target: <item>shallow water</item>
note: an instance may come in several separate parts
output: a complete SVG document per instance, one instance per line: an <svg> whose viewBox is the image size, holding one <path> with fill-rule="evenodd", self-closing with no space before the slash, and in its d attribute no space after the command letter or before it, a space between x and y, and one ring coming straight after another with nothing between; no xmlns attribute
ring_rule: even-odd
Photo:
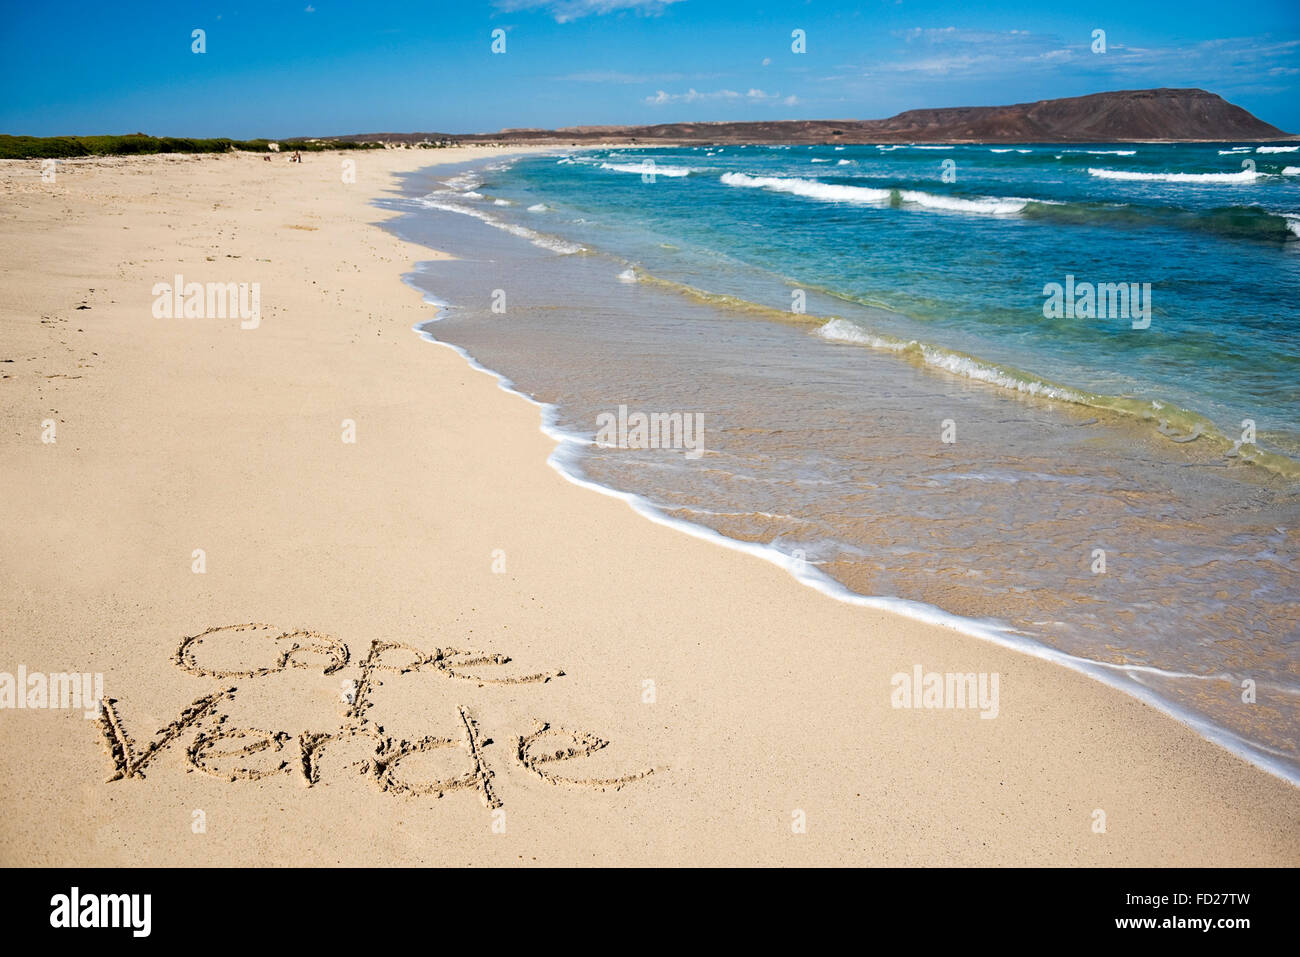
<svg viewBox="0 0 1300 957"><path fill-rule="evenodd" d="M990 147L879 150L875 147L654 151L656 181L642 182L642 153L551 156L409 177L395 230L462 258L423 264L411 280L447 305L430 334L458 346L554 410L556 427L573 437L565 467L598 484L639 494L663 514L798 557L858 594L920 601L1101 666L1117 682L1152 693L1189 720L1210 722L1216 739L1292 780L1300 779L1300 591L1297 587L1297 486L1288 468L1300 422L1296 409L1296 245L1268 225L1270 216L1285 225L1295 183L1281 172L1252 184L1109 179L1088 173L1089 163L1160 175L1175 169L1213 176L1241 165L1230 144L1188 149L1144 146L1086 147L1115 153L994 153ZM1153 282L1153 324L1143 331L1126 322L1043 319L1041 287L1070 271L1084 280ZM617 409L700 416L704 454L685 448L604 448L586 443ZM753 184L727 185L722 176L734 172L860 188L873 176L900 198L832 202ZM956 157L958 183L926 182L927 199L904 200L939 155ZM1251 465L1252 447L1232 445L1238 420L1256 418L1261 448L1277 456ZM1248 213L1221 214L1214 190L1250 190L1230 201ZM1116 223L1098 193L1131 212ZM805 290L806 312L791 313L792 290ZM1250 154L1263 171L1287 154ZM1040 202L1009 212L1009 197L1037 197ZM852 183L828 175L834 167L860 173ZM1242 702L1245 680L1255 682L1257 702Z"/></svg>

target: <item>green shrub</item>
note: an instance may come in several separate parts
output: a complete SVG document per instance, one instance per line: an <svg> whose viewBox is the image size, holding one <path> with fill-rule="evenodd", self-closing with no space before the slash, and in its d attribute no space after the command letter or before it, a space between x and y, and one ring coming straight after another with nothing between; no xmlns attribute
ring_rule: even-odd
<svg viewBox="0 0 1300 957"><path fill-rule="evenodd" d="M224 138L201 139L166 137L160 138L138 134L121 135L40 137L0 135L0 159L62 158L93 155L135 155L165 153L203 154L228 152L232 150L265 153L269 151L269 141L264 139L241 141ZM382 148L382 144L374 143L319 141L280 141L281 152L302 151L306 152Z"/></svg>

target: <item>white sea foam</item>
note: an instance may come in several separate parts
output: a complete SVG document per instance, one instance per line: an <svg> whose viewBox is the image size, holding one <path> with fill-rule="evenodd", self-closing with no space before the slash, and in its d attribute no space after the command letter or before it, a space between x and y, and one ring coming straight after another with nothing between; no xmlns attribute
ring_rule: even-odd
<svg viewBox="0 0 1300 957"><path fill-rule="evenodd" d="M855 161L850 159L839 159L836 165L839 166L851 165L855 165Z"/></svg>
<svg viewBox="0 0 1300 957"><path fill-rule="evenodd" d="M1256 152L1261 154L1280 153L1290 153L1300 150L1300 146L1263 146L1257 147Z"/></svg>
<svg viewBox="0 0 1300 957"><path fill-rule="evenodd" d="M1231 155L1245 152L1249 152L1251 148L1247 146L1241 146L1218 151L1219 155Z"/></svg>
<svg viewBox="0 0 1300 957"><path fill-rule="evenodd" d="M742 173L725 173L719 178L725 185L737 187L762 188L825 201L864 204L880 204L890 200L892 191L878 188L826 184L813 180L764 176L753 176Z"/></svg>
<svg viewBox="0 0 1300 957"><path fill-rule="evenodd" d="M652 166L646 163L617 163L613 164L601 162L598 167L606 170L638 174L652 174L656 176L675 177L685 177L695 170L689 167L656 164Z"/></svg>
<svg viewBox="0 0 1300 957"><path fill-rule="evenodd" d="M835 318L827 322L817 330L817 335L830 340L867 345L873 348L898 352L907 346L902 340L886 339L871 333L859 325L848 320Z"/></svg>
<svg viewBox="0 0 1300 957"><path fill-rule="evenodd" d="M618 281L626 283L635 283L638 281L634 267L629 267L617 275Z"/></svg>
<svg viewBox="0 0 1300 957"><path fill-rule="evenodd" d="M1014 377L997 367L983 363L971 357L938 349L922 344L920 348L926 365L974 380L984 382L1030 395L1047 397L1068 402L1084 402L1084 397L1076 392L1037 380L1026 380Z"/></svg>
<svg viewBox="0 0 1300 957"><path fill-rule="evenodd" d="M528 228L498 219L481 210L435 198L439 194L431 194L418 201L425 207L466 215L479 220L489 225L525 239L537 246L561 254L566 255L582 252L584 247L550 236L546 236Z"/></svg>
<svg viewBox="0 0 1300 957"><path fill-rule="evenodd" d="M1300 239L1300 216L1287 216L1286 220L1289 230Z"/></svg>
<svg viewBox="0 0 1300 957"><path fill-rule="evenodd" d="M1262 174L1248 169L1230 173L1213 173L1139 172L1089 168L1088 173L1096 178L1125 181L1212 184L1253 184Z"/></svg>
<svg viewBox="0 0 1300 957"><path fill-rule="evenodd" d="M452 177L444 181L446 186L456 191L460 192L477 189L482 183L475 173L464 173Z"/></svg>
<svg viewBox="0 0 1300 957"><path fill-rule="evenodd" d="M1282 171L1282 175L1289 176L1293 176L1300 175L1300 167L1292 166L1287 166Z"/></svg>
<svg viewBox="0 0 1300 957"><path fill-rule="evenodd" d="M904 203L914 203L928 208L960 212L994 215L1009 215L1017 213L1024 209L1029 200L1015 197L1007 198L986 197L977 199L970 199L932 194L920 191L902 190L898 193Z"/></svg>
<svg viewBox="0 0 1300 957"><path fill-rule="evenodd" d="M870 205L879 205L891 201L895 191L881 188L831 184L809 179L757 176L741 173L724 173L719 179L726 185L738 187L761 188L828 202L841 202ZM1022 211L1031 200L1018 197L991 197L969 198L947 196L912 190L898 190L897 194L901 203L929 209L989 215L1010 215Z"/></svg>
<svg viewBox="0 0 1300 957"><path fill-rule="evenodd" d="M527 212L543 212L548 211L549 207L543 203L538 203L527 207Z"/></svg>
<svg viewBox="0 0 1300 957"><path fill-rule="evenodd" d="M827 339L865 345L875 349L897 352L911 349L919 352L925 364L966 378L991 384L1026 394L1077 403L1085 401L1085 397L1075 391L1037 380L1015 377L999 367L982 362L972 357L931 346L914 340L909 342L878 336L851 321L835 318L818 329L818 335Z"/></svg>
<svg viewBox="0 0 1300 957"><path fill-rule="evenodd" d="M1128 156L1135 155L1137 150L1098 150L1076 149L1074 150L1066 149L1061 152L1068 154L1108 155Z"/></svg>
<svg viewBox="0 0 1300 957"><path fill-rule="evenodd" d="M1031 149L1005 148L991 148L990 151L997 154L1002 154L1014 152L1022 154L1032 153Z"/></svg>

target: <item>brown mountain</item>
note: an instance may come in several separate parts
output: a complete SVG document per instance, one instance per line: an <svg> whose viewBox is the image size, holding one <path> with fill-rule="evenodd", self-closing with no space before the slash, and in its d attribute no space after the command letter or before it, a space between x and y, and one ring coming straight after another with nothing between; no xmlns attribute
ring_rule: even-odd
<svg viewBox="0 0 1300 957"><path fill-rule="evenodd" d="M539 143L574 144L604 142L731 144L736 143L788 143L993 142L997 143L1064 142L1075 143L1156 140L1186 141L1271 140L1288 138L1288 134L1204 89L1160 89L1107 92L998 107L964 107L910 110L882 120L805 120L766 122L675 123L646 126L584 126L558 129L508 129L492 134L409 133L361 134L331 138L348 141L495 143Z"/></svg>

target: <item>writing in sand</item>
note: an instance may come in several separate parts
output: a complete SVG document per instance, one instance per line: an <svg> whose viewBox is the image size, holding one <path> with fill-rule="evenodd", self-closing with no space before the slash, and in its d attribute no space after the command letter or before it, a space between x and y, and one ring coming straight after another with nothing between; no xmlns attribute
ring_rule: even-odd
<svg viewBox="0 0 1300 957"><path fill-rule="evenodd" d="M312 631L283 631L260 623L213 627L183 639L172 661L185 673L221 683L217 689L196 699L143 747L126 732L116 699L104 698L99 722L115 771L108 781L141 778L157 758L193 733L183 752L190 768L230 781L262 779L282 774L296 776L308 787L318 784L327 753L336 749L359 759L345 765L389 793L440 797L453 791L475 791L489 809L503 806L484 749L493 742L482 734L473 712L463 704L447 709L451 734L398 739L372 718L376 689L387 680L419 673L477 686L538 685L564 676L563 670L517 675L494 671L511 662L509 656L448 648L423 651L404 643L374 640L358 667L359 677L341 682L342 719L329 730L275 731L233 726L228 712L232 703L261 679L293 668L315 670L325 677L337 675L349 666L349 648L337 638ZM600 791L615 790L654 773L654 767L617 777L575 777L566 765L599 752L610 743L592 732L563 728L541 721L515 737L510 757L537 780L553 785ZM407 773L402 764L413 756L444 752L464 770L451 776ZM221 666L213 662L233 657L237 664Z"/></svg>

